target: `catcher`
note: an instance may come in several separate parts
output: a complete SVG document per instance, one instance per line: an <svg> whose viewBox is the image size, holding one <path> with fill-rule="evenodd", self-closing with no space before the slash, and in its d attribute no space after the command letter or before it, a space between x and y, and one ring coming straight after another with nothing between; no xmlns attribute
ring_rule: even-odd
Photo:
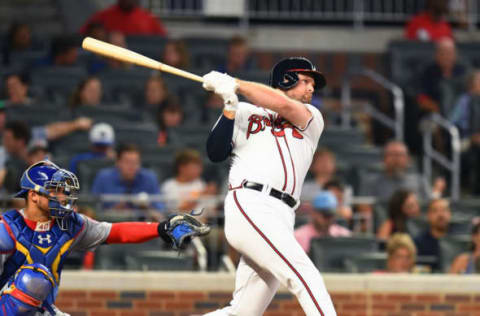
<svg viewBox="0 0 480 316"><path fill-rule="evenodd" d="M15 196L26 198L26 208L19 210L9 210L4 213L0 222L0 288L7 284L9 285L0 298L0 315L65 315L53 306L57 295L63 262L72 250L89 251L102 244L129 243L140 243L159 237L176 249L183 249L188 245L192 237L206 235L210 231L209 227L201 223L188 214L174 215L162 223L128 222L116 223L98 222L74 211L79 189L79 183L75 174L61 168L46 159L31 166L23 173L21 180L21 190ZM41 282L43 290L38 289Z"/></svg>

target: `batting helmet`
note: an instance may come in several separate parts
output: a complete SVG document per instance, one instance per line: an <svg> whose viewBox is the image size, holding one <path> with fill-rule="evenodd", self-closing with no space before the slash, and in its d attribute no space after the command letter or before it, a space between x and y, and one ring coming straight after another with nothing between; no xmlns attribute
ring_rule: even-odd
<svg viewBox="0 0 480 316"><path fill-rule="evenodd" d="M289 57L278 62L272 69L270 77L270 86L284 90L290 89L296 86L299 80L298 73L306 73L314 77L315 83L315 90L319 90L326 86L326 80L323 74L317 71L311 61L303 57Z"/></svg>

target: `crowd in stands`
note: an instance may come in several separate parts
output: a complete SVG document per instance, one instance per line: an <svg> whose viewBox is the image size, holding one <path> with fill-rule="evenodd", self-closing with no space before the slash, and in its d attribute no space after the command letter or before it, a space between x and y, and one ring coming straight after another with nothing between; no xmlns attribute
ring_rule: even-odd
<svg viewBox="0 0 480 316"><path fill-rule="evenodd" d="M63 35L47 41L38 41L27 23L13 23L2 45L2 74L0 110L0 189L3 194L16 193L21 174L28 165L48 157L79 175L83 194L101 198L95 215L100 219L104 211L129 210L136 219L158 220L174 210L187 212L193 209L205 209L202 220L222 226L221 196L227 188L228 165L214 165L204 159L205 141L209 130L221 114L223 106L221 98L211 93L204 93L198 86L124 63L79 51L79 35ZM471 231L471 250L444 265L442 240L458 233L449 201L445 197L450 181L441 174L430 183L423 176L414 155L422 152L415 144L390 139L383 147L378 164L361 166L345 163L342 152L323 144L316 152L302 191L301 204L298 210L295 236L306 253L318 246L314 239L323 238L352 239L362 237L374 239L384 257L383 265L370 271L398 273L429 272L473 273L480 270L480 224L466 225ZM439 113L458 127L463 140L462 179L467 193L480 194L480 112L477 105L480 99L480 72L474 70L458 53L451 28L444 18L446 13L445 1L427 1L427 9L409 22L404 35L410 40L435 41L435 54L416 75L414 92L409 111L414 111L413 120L407 120L407 127L419 131L422 118L432 113ZM194 51L185 39L168 38L166 29L161 22L131 0L119 0L116 4L92 16L78 32L119 46L132 48L180 69L210 70L215 69L233 74L258 72L255 56L244 37L235 36L218 47ZM443 152L449 153L447 137L438 130L435 145ZM326 116L327 128L335 123ZM461 235L470 234L463 228Z"/></svg>

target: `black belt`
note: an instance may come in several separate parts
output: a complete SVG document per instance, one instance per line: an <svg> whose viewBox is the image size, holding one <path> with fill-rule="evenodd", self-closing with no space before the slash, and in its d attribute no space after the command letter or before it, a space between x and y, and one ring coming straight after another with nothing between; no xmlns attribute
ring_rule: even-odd
<svg viewBox="0 0 480 316"><path fill-rule="evenodd" d="M276 198L280 200L292 208L296 206L297 202L292 196L288 194L278 190L271 188L269 195ZM244 181L241 186L245 188L256 190L261 192L263 189L264 185L263 185L259 183L248 181Z"/></svg>

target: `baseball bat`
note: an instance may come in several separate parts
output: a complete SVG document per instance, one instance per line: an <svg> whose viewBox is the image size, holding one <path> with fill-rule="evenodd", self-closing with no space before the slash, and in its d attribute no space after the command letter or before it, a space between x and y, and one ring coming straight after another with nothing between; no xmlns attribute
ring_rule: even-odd
<svg viewBox="0 0 480 316"><path fill-rule="evenodd" d="M86 37L82 43L82 48L89 51L108 57L122 61L157 70L186 78L194 81L203 82L203 78L197 75L191 73L157 61L125 48L121 47L89 37Z"/></svg>

